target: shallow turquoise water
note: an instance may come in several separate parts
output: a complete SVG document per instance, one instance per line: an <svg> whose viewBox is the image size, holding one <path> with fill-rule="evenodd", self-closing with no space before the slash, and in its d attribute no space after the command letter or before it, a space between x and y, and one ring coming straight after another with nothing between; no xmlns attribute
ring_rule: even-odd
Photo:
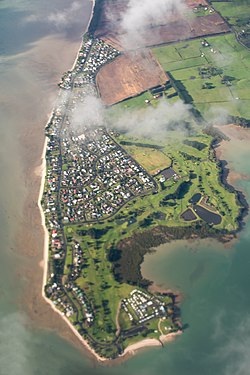
<svg viewBox="0 0 250 375"><path fill-rule="evenodd" d="M91 362L65 341L53 333L42 330L28 329L26 324L28 317L22 313L17 302L23 287L16 275L20 263L25 262L25 258L18 253L18 244L14 242L23 218L23 206L28 187L23 185L22 171L27 167L27 161L23 156L22 130L27 120L27 101L40 112L49 108L47 101L41 106L33 94L39 85L45 94L51 78L51 73L46 66L38 70L34 70L30 55L25 52L33 50L36 43L47 36L58 35L66 41L73 41L87 22L91 2L85 1L82 6L83 16L73 17L72 22L59 26L47 21L55 11L64 11L66 6L70 7L72 2L68 0L45 1L25 0L4 1L0 3L1 46L0 51L0 64L1 84L0 88L1 108L0 143L0 288L0 375L76 375L85 374L156 375L160 374L183 375L250 375L250 369L250 244L250 223L248 222L239 239L231 249L225 249L215 241L178 242L163 246L156 254L148 256L143 267L145 276L152 278L157 283L181 290L184 296L182 307L182 319L189 327L179 339L162 349L153 349L137 355L121 365L111 368L103 368ZM234 168L243 173L250 174L248 163L250 152L248 145L236 142L227 156ZM250 199L250 185L247 180L239 183ZM51 49L49 59L56 58ZM43 52L40 59L49 57Z"/></svg>

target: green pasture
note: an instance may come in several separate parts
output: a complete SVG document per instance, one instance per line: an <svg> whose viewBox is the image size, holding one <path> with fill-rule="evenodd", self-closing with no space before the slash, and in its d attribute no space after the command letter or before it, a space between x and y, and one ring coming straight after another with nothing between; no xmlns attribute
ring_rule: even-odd
<svg viewBox="0 0 250 375"><path fill-rule="evenodd" d="M180 89L186 91L191 96L193 104L201 111L204 117L208 118L207 109L209 112L215 108L222 108L231 115L237 114L242 117L250 118L250 80L249 76L250 62L250 52L236 41L234 34L228 34L220 36L206 38L209 44L208 48L201 45L202 38L186 42L182 42L153 49L153 53L166 71L170 72L177 85L180 83L183 85ZM212 67L222 69L222 73L208 78L203 78L199 73L199 68ZM223 76L229 76L233 78L230 85L223 84L221 81ZM202 89L204 82L212 83L213 88L209 89Z"/></svg>
<svg viewBox="0 0 250 375"><path fill-rule="evenodd" d="M234 1L213 1L212 4L215 10L216 10L224 17L228 20L231 25L237 25L237 20L242 20L249 19L249 9L250 3L246 3Z"/></svg>

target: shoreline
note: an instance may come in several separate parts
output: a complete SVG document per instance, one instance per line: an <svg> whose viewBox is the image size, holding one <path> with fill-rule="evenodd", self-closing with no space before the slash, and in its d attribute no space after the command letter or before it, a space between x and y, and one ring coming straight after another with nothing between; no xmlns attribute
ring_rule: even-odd
<svg viewBox="0 0 250 375"><path fill-rule="evenodd" d="M46 226L45 219L45 215L41 203L42 198L43 194L46 175L46 155L48 139L46 136L42 155L41 157L42 161L41 166L37 168L37 174L39 173L41 177L41 183L39 193L38 201L38 205L40 212L42 223L41 223L44 233L44 240L43 259L40 265L43 269L42 298L48 303L52 309L54 311L66 322L75 335L92 355L94 355L97 360L102 362L107 360L107 359L99 356L89 345L82 337L69 321L53 304L46 296L44 290L46 283L48 268L48 256L49 234Z"/></svg>
<svg viewBox="0 0 250 375"><path fill-rule="evenodd" d="M174 340L176 336L181 334L183 331L179 331L160 336L159 340L149 338L128 346L123 353L113 360L99 356L73 326L63 313L58 310L50 300L46 297L44 289L46 284L48 270L49 246L49 234L46 226L45 217L41 202L43 197L46 175L46 156L48 140L49 140L46 135L41 157L41 162L40 166L36 167L35 172L41 179L37 204L40 212L42 231L43 229L44 236L43 257L39 264L43 271L42 289L41 294L44 301L50 306L53 311L57 313L68 326L75 336L84 347L94 358L98 363L107 364L115 364L125 360L139 350L156 346L163 346L163 342L170 342ZM92 9L90 18L86 30L83 35L88 32L93 18L96 4L96 0L92 0ZM73 71L78 59L79 53L82 47L82 43L81 43L71 68ZM52 111L48 115L48 120L44 128L44 131L53 114L54 108L53 106ZM59 90L57 95L60 96L61 89Z"/></svg>
<svg viewBox="0 0 250 375"><path fill-rule="evenodd" d="M94 15L94 11L96 3L96 0L92 0L92 9L90 18L85 31L82 35L82 39L84 35L89 32L89 28L93 17ZM76 57L70 70L73 71L77 62L79 54L79 53L82 47L82 43L81 43L76 55Z"/></svg>
<svg viewBox="0 0 250 375"><path fill-rule="evenodd" d="M221 182L225 187L227 189L234 192L236 196L238 202L241 207L237 219L238 225L238 229L232 233L236 235L241 231L245 224L245 219L249 213L249 204L247 201L244 191L238 187L235 186L235 183L239 180L248 180L249 176L235 171L225 158L225 153L228 145L230 141L237 141L250 140L250 132L248 128L243 128L237 125L233 124L226 124L228 125L216 126L214 127L220 131L230 139L226 140L223 140L213 147L216 158L220 164L221 171L220 176Z"/></svg>
<svg viewBox="0 0 250 375"><path fill-rule="evenodd" d="M163 343L172 341L183 332L179 330L179 331L160 336L160 340L147 338L136 343L128 346L124 351L117 359L113 360L99 356L83 337L79 333L72 324L66 317L66 316L55 307L51 300L46 297L44 289L47 280L49 249L48 250L49 242L49 235L45 221L45 214L42 207L41 202L43 196L46 174L46 156L48 139L46 136L41 158L42 162L38 168L41 181L38 199L38 205L42 221L41 223L44 233L44 244L43 259L40 263L40 265L43 269L42 298L49 304L53 311L60 315L60 316L67 324L76 337L93 356L99 362L106 363L114 363L122 359L129 354L132 355L137 351L146 347L163 346ZM225 178L226 171L225 165L221 165L222 171L221 176L221 180L225 187L231 187L237 195L239 200L239 192L229 183L224 184L224 177L227 182L227 176ZM88 32L93 18L96 4L96 0L92 0L92 10L88 25L84 34ZM72 66L71 70L73 70L77 62L82 45L81 43ZM239 226L243 219L243 211L239 215ZM223 162L217 155L215 149L215 153L218 161ZM49 117L50 119L53 114L53 108ZM243 207L244 211L247 207ZM60 96L60 90L58 94Z"/></svg>
<svg viewBox="0 0 250 375"><path fill-rule="evenodd" d="M173 332L165 335L161 335L159 340L154 338L147 338L136 343L130 345L124 350L124 354L135 355L137 351L148 348L153 347L164 347L164 344L167 343L172 342L179 336L183 333L182 331L178 330L177 332Z"/></svg>
<svg viewBox="0 0 250 375"><path fill-rule="evenodd" d="M54 312L56 312L69 327L74 334L84 346L95 358L98 362L102 362L107 361L107 359L99 356L82 337L79 333L73 326L70 322L53 304L45 295L44 288L46 284L48 269L48 258L49 234L46 226L45 219L45 214L43 210L41 202L43 196L45 183L46 173L46 156L48 140L48 136L45 136L44 146L41 157L41 165L36 168L37 174L41 176L41 181L38 198L38 202L37 202L40 213L42 229L44 233L44 241L43 258L39 265L43 270L42 297L50 306ZM92 0L92 9L91 14L86 30L84 34L88 31L90 25L93 17L96 0ZM82 47L82 41L77 52L76 57L71 68L72 71L75 66L78 59L79 53ZM53 115L54 107L48 115L48 120L44 128L45 131L46 127ZM60 89L58 92L58 96L60 96Z"/></svg>
<svg viewBox="0 0 250 375"><path fill-rule="evenodd" d="M228 140L223 140L219 143L217 147L215 147L216 155L220 161L225 159L223 155L225 152L227 148L228 142L235 140L242 141L246 140L247 138L250 142L250 129L241 127L241 126L233 124L227 124L229 125L216 126L214 127L223 133L227 138L228 136ZM228 179L228 183L232 185L237 181L241 179L246 180L250 177L242 173L239 173L229 168Z"/></svg>
<svg viewBox="0 0 250 375"><path fill-rule="evenodd" d="M41 219L41 224L44 234L44 240L43 259L39 264L43 271L42 293L42 297L46 303L48 303L52 310L57 313L68 326L80 342L90 354L94 357L97 362L104 364L116 363L126 359L131 356L132 356L138 351L146 348L163 346L163 343L171 342L177 338L177 336L181 335L182 331L173 332L166 335L161 335L159 339L160 340L148 338L137 342L137 343L129 345L120 356L113 360L100 356L92 349L88 343L79 333L73 326L69 320L60 312L46 296L44 290L46 283L48 268L48 256L49 234L46 226L45 219L45 215L42 206L41 202L43 194L45 182L46 174L46 153L47 149L48 137L45 137L45 141L44 146L41 157L42 162L41 165L36 168L36 174L41 176L41 182L39 191L38 202L38 207L40 211Z"/></svg>

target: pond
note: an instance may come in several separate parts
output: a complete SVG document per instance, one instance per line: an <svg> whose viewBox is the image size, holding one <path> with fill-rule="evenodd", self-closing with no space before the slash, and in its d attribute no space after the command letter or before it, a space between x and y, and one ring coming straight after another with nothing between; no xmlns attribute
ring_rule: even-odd
<svg viewBox="0 0 250 375"><path fill-rule="evenodd" d="M199 205L194 205L194 210L199 217L203 220L210 224L214 224L217 225L221 223L222 219L220 215L210 211L203 207Z"/></svg>

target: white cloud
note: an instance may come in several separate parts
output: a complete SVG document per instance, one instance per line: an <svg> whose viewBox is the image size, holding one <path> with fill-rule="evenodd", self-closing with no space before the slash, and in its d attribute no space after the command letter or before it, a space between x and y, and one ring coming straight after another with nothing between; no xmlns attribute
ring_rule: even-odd
<svg viewBox="0 0 250 375"><path fill-rule="evenodd" d="M80 2L78 1L74 1L69 8L67 8L62 11L55 12L50 14L47 19L47 21L55 25L60 28L71 24L74 19L77 15L77 13L81 10L82 6Z"/></svg>
<svg viewBox="0 0 250 375"><path fill-rule="evenodd" d="M215 329L212 338L213 340L221 343L217 351L215 359L219 362L225 364L223 373L220 375L250 375L250 316L245 316L242 314L234 314L230 312L231 316L230 320L231 326L228 325L228 318L226 312L222 311L217 317L215 321Z"/></svg>
<svg viewBox="0 0 250 375"><path fill-rule="evenodd" d="M79 12L82 8L82 5L80 1L74 1L69 7L51 13L47 15L43 14L42 13L38 15L36 14L32 14L29 16L25 18L25 22L45 22L54 26L58 29L62 29L68 26L71 26Z"/></svg>
<svg viewBox="0 0 250 375"><path fill-rule="evenodd" d="M29 334L25 327L24 319L21 315L17 313L13 313L0 319L0 373L2 374L15 375L20 374L31 375L32 373L30 366L28 343L30 339Z"/></svg>
<svg viewBox="0 0 250 375"><path fill-rule="evenodd" d="M113 118L112 112L107 112L100 98L93 95L90 95L85 98L83 102L77 102L74 112L69 112L70 122L73 129L80 131L86 127L91 128L95 128L101 126L106 126L117 130L118 131L124 131L135 136L142 136L145 138L157 140L167 135L168 131L175 129L186 133L185 122L190 120L192 116L190 112L190 105L185 104L180 100L172 104L169 103L164 99L159 100L157 107L149 106L143 110L134 111L124 110L118 111Z"/></svg>
<svg viewBox="0 0 250 375"><path fill-rule="evenodd" d="M146 109L142 111L132 111L129 113L122 113L120 117L116 118L114 125L118 130L126 131L132 135L141 136L152 139L158 139L167 134L167 133L174 125L174 129L182 130L185 131L184 122L190 120L190 106L185 104L180 100L171 105L164 99L159 101L157 108L150 106Z"/></svg>
<svg viewBox="0 0 250 375"><path fill-rule="evenodd" d="M86 127L90 127L92 128L104 125L104 107L100 99L93 95L89 95L85 97L83 102L78 102L74 111L71 115L71 124L73 128L77 130Z"/></svg>
<svg viewBox="0 0 250 375"><path fill-rule="evenodd" d="M188 9L187 8L183 0L130 0L127 9L123 14L120 23L120 28L125 34L123 42L125 48L134 48L145 45L145 27L158 26L162 24L166 24L172 18L175 13L181 13Z"/></svg>

